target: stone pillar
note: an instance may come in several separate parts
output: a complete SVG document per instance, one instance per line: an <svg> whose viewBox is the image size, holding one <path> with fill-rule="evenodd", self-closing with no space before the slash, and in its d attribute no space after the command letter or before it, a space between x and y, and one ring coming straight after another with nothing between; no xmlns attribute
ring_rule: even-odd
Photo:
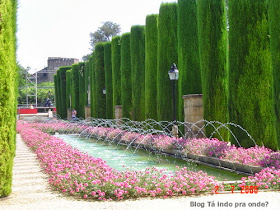
<svg viewBox="0 0 280 210"><path fill-rule="evenodd" d="M70 121L71 121L72 117L72 112L71 108L68 108L67 111L67 120Z"/></svg>
<svg viewBox="0 0 280 210"><path fill-rule="evenodd" d="M90 106L85 106L85 119L92 117L91 116L91 110Z"/></svg>
<svg viewBox="0 0 280 210"><path fill-rule="evenodd" d="M173 125L172 128L172 136L177 137L178 139L179 133L178 126L177 125Z"/></svg>
<svg viewBox="0 0 280 210"><path fill-rule="evenodd" d="M187 138L191 138L195 136L198 138L204 137L203 133L199 132L199 128L203 127L204 123L203 121L199 123L196 123L199 121L204 119L203 108L203 95L201 94L192 94L188 95L184 95L183 97L184 103L184 121L186 125L185 128L185 134ZM204 132L204 129L201 131Z"/></svg>
<svg viewBox="0 0 280 210"><path fill-rule="evenodd" d="M122 105L119 105L115 106L115 118L117 122L117 126L120 127L122 123L121 123L120 119L123 117L122 112Z"/></svg>

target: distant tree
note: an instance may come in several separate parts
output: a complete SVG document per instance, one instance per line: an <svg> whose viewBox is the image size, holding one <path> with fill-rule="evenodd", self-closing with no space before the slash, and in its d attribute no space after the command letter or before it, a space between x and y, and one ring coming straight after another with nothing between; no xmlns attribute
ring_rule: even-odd
<svg viewBox="0 0 280 210"><path fill-rule="evenodd" d="M100 42L104 42L111 41L111 38L114 36L120 35L119 34L121 30L120 25L116 23L114 23L110 21L105 21L102 26L98 28L98 29L96 32L92 33L90 33L90 44L92 48L93 51L94 49L96 44Z"/></svg>

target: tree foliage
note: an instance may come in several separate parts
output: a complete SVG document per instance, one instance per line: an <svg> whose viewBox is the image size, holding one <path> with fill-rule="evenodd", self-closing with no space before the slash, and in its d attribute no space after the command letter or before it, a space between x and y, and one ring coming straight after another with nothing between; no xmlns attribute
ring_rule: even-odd
<svg viewBox="0 0 280 210"><path fill-rule="evenodd" d="M111 22L112 21L107 21L103 23L103 25L98 28L98 30L93 33L90 33L90 44L93 50L95 49L95 45L100 42L104 42L111 41L111 39L113 36L117 36L120 33L121 29L119 24Z"/></svg>

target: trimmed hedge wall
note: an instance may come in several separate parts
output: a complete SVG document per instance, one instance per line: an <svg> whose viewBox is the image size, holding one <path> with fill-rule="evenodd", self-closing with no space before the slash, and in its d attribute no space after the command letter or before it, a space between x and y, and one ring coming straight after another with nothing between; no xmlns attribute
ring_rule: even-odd
<svg viewBox="0 0 280 210"><path fill-rule="evenodd" d="M178 59L177 54L177 3L163 3L160 7L159 15L158 20L158 50L157 81L157 112L159 121L173 121L173 116L172 89L172 82L169 78L168 73L172 64L177 62ZM177 90L177 81L176 84L176 94L178 97Z"/></svg>
<svg viewBox="0 0 280 210"><path fill-rule="evenodd" d="M273 83L273 74L271 66L270 46L268 20L267 5L265 0L256 0L252 1L246 0L231 0L229 3L229 18L230 26L229 39L230 51L229 55L230 61L229 70L230 68L229 81L229 96L230 122L238 124L248 131L255 140L258 145L264 144L267 148L278 149L276 134L276 120L274 106ZM243 132L232 127L237 138L243 147L249 147L255 145L253 141Z"/></svg>
<svg viewBox="0 0 280 210"><path fill-rule="evenodd" d="M57 70L57 74L59 78L59 84L60 86L59 91L60 103L59 109L60 117L63 119L67 119L67 103L66 86L66 71L72 68L70 67L60 67L58 71Z"/></svg>
<svg viewBox="0 0 280 210"><path fill-rule="evenodd" d="M79 65L79 101L78 103L80 115L79 116L84 119L85 117L85 109L86 103L85 99L86 95L85 82L85 64L84 62L80 62Z"/></svg>
<svg viewBox="0 0 280 210"><path fill-rule="evenodd" d="M133 120L140 121L144 121L145 119L145 28L146 27L137 25L131 27L130 44L131 67L132 81L132 100Z"/></svg>
<svg viewBox="0 0 280 210"><path fill-rule="evenodd" d="M226 9L224 0L197 0L197 10L199 47L200 55L200 63L202 83L204 116L204 119L210 121L218 121L224 123L228 122L228 82L227 53L227 40L226 17ZM224 140L228 141L229 138L227 129L220 129L219 131ZM210 126L206 126L206 136L210 136L214 129ZM220 135L217 134L216 137L220 139Z"/></svg>
<svg viewBox="0 0 280 210"><path fill-rule="evenodd" d="M66 72L66 105L67 109L71 108L70 99L71 92L72 76L72 69L68 70Z"/></svg>
<svg viewBox="0 0 280 210"><path fill-rule="evenodd" d="M152 119L157 120L157 58L158 36L158 30L157 26L158 22L158 15L156 14L151 14L153 15L149 15L146 17L145 38L145 118L148 119Z"/></svg>
<svg viewBox="0 0 280 210"><path fill-rule="evenodd" d="M106 118L108 119L112 119L114 110L113 107L113 96L112 77L112 70L111 51L111 42L106 42L104 45L104 62L105 80L106 98Z"/></svg>
<svg viewBox="0 0 280 210"><path fill-rule="evenodd" d="M201 94L202 92L201 78L200 67L199 53L197 21L197 7L196 0L178 0L178 67L179 71L178 92L179 92L178 97L179 102L178 104L179 120L184 122L184 102L182 98L183 95L192 94Z"/></svg>
<svg viewBox="0 0 280 210"><path fill-rule="evenodd" d="M113 98L113 115L114 113L114 107L117 105L121 105L122 101L121 100L121 51L120 36L117 36L112 38L111 52L112 66L112 80Z"/></svg>
<svg viewBox="0 0 280 210"><path fill-rule="evenodd" d="M16 52L16 22L17 0L2 0L0 3L0 69L1 78L0 76L0 100L1 104L0 109L0 179L0 197L8 196L11 192L12 184L12 175L13 161L15 154L16 121L17 91L17 75Z"/></svg>
<svg viewBox="0 0 280 210"><path fill-rule="evenodd" d="M96 108L95 106L96 112L96 117L99 118L106 118L106 98L104 94L103 96L103 90L105 87L105 80L104 61L104 45L103 43L99 43L95 45L94 68L94 78L95 88L95 92Z"/></svg>
<svg viewBox="0 0 280 210"><path fill-rule="evenodd" d="M130 118L131 120L132 106L132 87L131 72L131 68L130 47L130 33L126 33L121 36L121 88L122 98L121 96L122 104L122 109L123 117L126 118Z"/></svg>
<svg viewBox="0 0 280 210"><path fill-rule="evenodd" d="M269 0L268 3L268 15L269 19L270 37L270 44L271 56L273 72L274 82L274 99L276 118L276 127L278 144L278 148L280 148L280 85L279 87L280 81L280 23L279 19L280 15L280 1L278 0Z"/></svg>
<svg viewBox="0 0 280 210"><path fill-rule="evenodd" d="M72 77L71 94L71 104L72 108L74 108L77 112L77 117L80 117L79 103L79 64L73 64L72 67Z"/></svg>

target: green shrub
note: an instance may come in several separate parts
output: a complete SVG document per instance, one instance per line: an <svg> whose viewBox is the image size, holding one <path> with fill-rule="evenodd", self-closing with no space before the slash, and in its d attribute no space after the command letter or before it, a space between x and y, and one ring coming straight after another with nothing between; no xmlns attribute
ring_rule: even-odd
<svg viewBox="0 0 280 210"><path fill-rule="evenodd" d="M130 45L131 68L132 88L132 100L133 120L140 121L144 121L145 119L145 28L146 27L137 25L137 26L131 26Z"/></svg>
<svg viewBox="0 0 280 210"><path fill-rule="evenodd" d="M95 45L94 65L94 79L96 107L95 106L96 112L96 117L99 118L106 118L106 99L104 94L103 96L103 90L105 87L105 80L104 61L104 45L103 43L99 43Z"/></svg>
<svg viewBox="0 0 280 210"><path fill-rule="evenodd" d="M270 39L270 44L271 56L273 73L274 83L273 88L274 86L274 101L276 117L276 126L278 145L278 149L280 146L280 85L279 87L280 81L280 23L279 19L280 15L280 1L278 0L269 0L268 3L268 15L269 19Z"/></svg>
<svg viewBox="0 0 280 210"><path fill-rule="evenodd" d="M159 121L173 121L173 116L172 89L172 81L169 80L168 73L172 64L177 62L178 59L177 54L177 3L163 3L160 7L159 15L158 20L158 54L157 77L157 112ZM176 85L176 95L177 93L177 83Z"/></svg>
<svg viewBox="0 0 280 210"><path fill-rule="evenodd" d="M16 20L17 0L2 0L0 3L0 69L1 78L0 76L0 103L1 101L0 110L0 179L0 197L8 196L11 192L12 182L12 175L13 161L15 154L16 119L17 93L17 75L16 52Z"/></svg>
<svg viewBox="0 0 280 210"><path fill-rule="evenodd" d="M158 17L157 13L152 15L148 15L146 18L145 37L145 118L148 119L152 119L157 120L157 58L158 36L158 30L157 26L158 22Z"/></svg>
<svg viewBox="0 0 280 210"><path fill-rule="evenodd" d="M112 76L113 88L112 86L113 92L113 110L116 105L121 105L121 68L120 70L121 62L121 51L120 36L117 36L112 38L112 44L111 48L112 58Z"/></svg>
<svg viewBox="0 0 280 210"><path fill-rule="evenodd" d="M229 21L230 25L229 38L229 44L230 48L229 55L230 62L229 65L229 99L230 121L239 125L246 129L255 140L258 145L264 144L267 148L278 149L276 134L276 120L274 106L273 83L273 74L271 65L269 30L267 6L265 0L231 0L229 3ZM246 147L255 146L254 142L242 131L233 128L236 136L242 146Z"/></svg>
<svg viewBox="0 0 280 210"><path fill-rule="evenodd" d="M121 36L121 90L122 98L121 96L122 104L122 113L124 118L130 118L131 120L132 108L132 90L131 69L130 48L130 33L126 33Z"/></svg>
<svg viewBox="0 0 280 210"><path fill-rule="evenodd" d="M61 102L62 99L61 94L61 90L60 79L61 81L59 74L59 72L56 72L54 79L57 81L55 81L55 85L56 101L57 115L61 118L62 113Z"/></svg>
<svg viewBox="0 0 280 210"><path fill-rule="evenodd" d="M86 103L85 99L86 95L85 84L85 64L84 62L80 62L79 65L79 103L78 103L80 115L79 116L84 119L85 117L85 109Z"/></svg>
<svg viewBox="0 0 280 210"><path fill-rule="evenodd" d="M112 119L113 117L113 96L112 77L112 73L111 48L111 42L106 42L104 45L104 61L105 79L106 97L106 118L108 119Z"/></svg>
<svg viewBox="0 0 280 210"><path fill-rule="evenodd" d="M210 121L218 121L224 123L228 122L228 88L227 45L226 13L225 0L198 0L197 3L198 35L199 40L200 62L203 98L204 119ZM228 131L224 129L219 130L224 140L228 141ZM210 126L206 126L206 135L210 136L214 129ZM217 134L216 137L221 139L220 135Z"/></svg>
<svg viewBox="0 0 280 210"><path fill-rule="evenodd" d="M179 91L178 98L179 101L178 106L179 117L180 121L184 121L184 102L182 98L183 95L192 94L201 94L202 92L201 80L200 65L199 54L197 20L197 7L196 0L178 0L178 68L179 70L178 93Z"/></svg>

